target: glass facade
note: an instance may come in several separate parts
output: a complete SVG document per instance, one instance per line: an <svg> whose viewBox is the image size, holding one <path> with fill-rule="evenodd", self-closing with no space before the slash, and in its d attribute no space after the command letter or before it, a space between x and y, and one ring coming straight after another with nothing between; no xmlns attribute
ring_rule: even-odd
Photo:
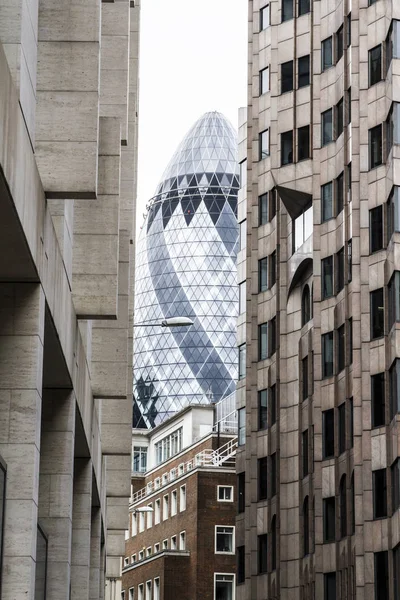
<svg viewBox="0 0 400 600"><path fill-rule="evenodd" d="M239 183L239 169L237 161L237 140L233 127L220 113L212 112L201 117L186 135L168 165L150 205L138 242L135 298L134 399L133 423L135 427L154 427L188 404L216 402L234 392L238 368L236 340L236 321L238 313L238 288L236 278L236 260L238 247L237 198ZM160 328L162 319L176 317L190 317L194 323L190 328Z"/></svg>

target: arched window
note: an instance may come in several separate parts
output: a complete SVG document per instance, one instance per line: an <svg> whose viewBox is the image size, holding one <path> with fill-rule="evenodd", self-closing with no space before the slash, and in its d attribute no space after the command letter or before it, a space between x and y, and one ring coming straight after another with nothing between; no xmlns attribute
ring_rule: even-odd
<svg viewBox="0 0 400 600"><path fill-rule="evenodd" d="M303 503L303 555L305 556L309 554L309 501L308 496L306 496Z"/></svg>
<svg viewBox="0 0 400 600"><path fill-rule="evenodd" d="M351 511L350 528L351 528L350 533L350 534L354 534L355 532L355 498L354 477L354 470L351 477L350 488L350 496L351 508L350 506Z"/></svg>
<svg viewBox="0 0 400 600"><path fill-rule="evenodd" d="M311 316L310 290L308 285L305 285L303 290L302 297L302 326L303 326L310 320Z"/></svg>
<svg viewBox="0 0 400 600"><path fill-rule="evenodd" d="M339 492L340 500L340 529L341 539L347 535L347 512L346 489L346 475L344 474L340 481L340 488Z"/></svg>
<svg viewBox="0 0 400 600"><path fill-rule="evenodd" d="M276 515L274 515L271 522L271 569L272 571L276 569L277 557L277 543L276 522Z"/></svg>

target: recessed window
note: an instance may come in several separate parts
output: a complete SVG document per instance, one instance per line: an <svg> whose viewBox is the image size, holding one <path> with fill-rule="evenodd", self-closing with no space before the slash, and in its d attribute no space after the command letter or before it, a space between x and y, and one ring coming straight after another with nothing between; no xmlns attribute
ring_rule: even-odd
<svg viewBox="0 0 400 600"><path fill-rule="evenodd" d="M236 548L237 552L237 584L239 585L245 582L245 546L240 546Z"/></svg>
<svg viewBox="0 0 400 600"><path fill-rule="evenodd" d="M387 483L386 468L372 471L373 491L373 511L374 519L377 519L387 517Z"/></svg>
<svg viewBox="0 0 400 600"><path fill-rule="evenodd" d="M344 251L344 247L337 252L336 257L336 288L335 290L337 295L344 287L344 278L345 280L344 274L345 260Z"/></svg>
<svg viewBox="0 0 400 600"><path fill-rule="evenodd" d="M294 86L293 79L293 61L289 61L281 64L281 92L282 94L293 90Z"/></svg>
<svg viewBox="0 0 400 600"><path fill-rule="evenodd" d="M382 164L383 159L382 156L382 125L379 125L369 130L369 168L372 169L377 167Z"/></svg>
<svg viewBox="0 0 400 600"><path fill-rule="evenodd" d="M260 131L259 138L259 161L260 161L269 156L269 129L262 131L261 133Z"/></svg>
<svg viewBox="0 0 400 600"><path fill-rule="evenodd" d="M276 319L274 318L269 321L258 326L258 360L264 360L270 357L276 350Z"/></svg>
<svg viewBox="0 0 400 600"><path fill-rule="evenodd" d="M345 326L344 324L338 328L337 333L337 358L338 362L337 367L338 373L344 369L345 365Z"/></svg>
<svg viewBox="0 0 400 600"><path fill-rule="evenodd" d="M400 58L400 21L393 18L386 41L386 69L388 70L391 62L393 58Z"/></svg>
<svg viewBox="0 0 400 600"><path fill-rule="evenodd" d="M308 429L302 432L302 469L303 477L306 477L309 473L309 459L308 444L309 442Z"/></svg>
<svg viewBox="0 0 400 600"><path fill-rule="evenodd" d="M136 514L132 514L132 522L131 520L132 531L131 533L132 537L136 536L137 534L137 516ZM1 470L0 473L1 475Z"/></svg>
<svg viewBox="0 0 400 600"><path fill-rule="evenodd" d="M145 514L143 513L139 513L139 531L140 533L144 531L145 527Z"/></svg>
<svg viewBox="0 0 400 600"><path fill-rule="evenodd" d="M150 547L148 547L146 551L146 557L147 557L151 556L152 552L152 548Z"/></svg>
<svg viewBox="0 0 400 600"><path fill-rule="evenodd" d="M219 502L233 502L233 486L225 486L219 485L218 488L218 492L217 496Z"/></svg>
<svg viewBox="0 0 400 600"><path fill-rule="evenodd" d="M158 498L155 502L154 519L155 525L160 523L161 507L161 500L159 499Z"/></svg>
<svg viewBox="0 0 400 600"><path fill-rule="evenodd" d="M346 97L347 115L347 124L350 125L351 121L351 87L349 87L346 93Z"/></svg>
<svg viewBox="0 0 400 600"><path fill-rule="evenodd" d="M388 557L388 553L389 552L385 551L374 553L374 574L375 600L389 600L389 578Z"/></svg>
<svg viewBox="0 0 400 600"><path fill-rule="evenodd" d="M333 185L331 181L321 186L321 192L322 214L322 223L334 217L333 204Z"/></svg>
<svg viewBox="0 0 400 600"><path fill-rule="evenodd" d="M399 186L393 186L392 190L389 197L387 205L387 211L388 223L387 227L388 231L388 242L392 236L394 232L400 231L400 205L399 201L400 197L399 190Z"/></svg>
<svg viewBox="0 0 400 600"><path fill-rule="evenodd" d="M153 513L154 512L151 511L147 512L147 529L149 529L152 527L153 523ZM152 508L152 503L148 504L149 508Z"/></svg>
<svg viewBox="0 0 400 600"><path fill-rule="evenodd" d="M333 51L332 36L322 41L321 47L322 57L322 72L330 68L333 64Z"/></svg>
<svg viewBox="0 0 400 600"><path fill-rule="evenodd" d="M324 573L324 600L336 600L337 596L336 595L336 572Z"/></svg>
<svg viewBox="0 0 400 600"><path fill-rule="evenodd" d="M353 321L351 317L347 322L348 330L347 328L348 334L348 342L349 340L348 346L349 352L348 359L348 363L352 365L353 359Z"/></svg>
<svg viewBox="0 0 400 600"><path fill-rule="evenodd" d="M308 285L306 284L304 287L302 294L302 328L311 318L311 303L310 290Z"/></svg>
<svg viewBox="0 0 400 600"><path fill-rule="evenodd" d="M145 473L147 468L147 453L148 447L134 446L133 451L133 473Z"/></svg>
<svg viewBox="0 0 400 600"><path fill-rule="evenodd" d="M322 146L326 145L333 141L334 137L333 136L333 109L328 109L327 111L323 112L321 116L322 130Z"/></svg>
<svg viewBox="0 0 400 600"><path fill-rule="evenodd" d="M282 166L293 163L293 131L288 131L281 134L281 164Z"/></svg>
<svg viewBox="0 0 400 600"><path fill-rule="evenodd" d="M277 558L277 542L276 521L276 516L275 514L272 518L271 525L271 569L273 572L276 568Z"/></svg>
<svg viewBox="0 0 400 600"><path fill-rule="evenodd" d="M372 423L372 427L379 427L385 424L385 394L384 377L384 373L379 373L371 376L371 397Z"/></svg>
<svg viewBox="0 0 400 600"><path fill-rule="evenodd" d="M124 560L124 567L128 566L129 564L129 558L125 557Z"/></svg>
<svg viewBox="0 0 400 600"><path fill-rule="evenodd" d="M322 286L322 298L325 299L334 296L333 289L333 256L330 256L322 259L321 264Z"/></svg>
<svg viewBox="0 0 400 600"><path fill-rule="evenodd" d="M391 475L392 497L392 509L393 513L397 511L400 506L400 460L398 457L394 462L391 467Z"/></svg>
<svg viewBox="0 0 400 600"><path fill-rule="evenodd" d="M242 472L237 475L237 483L238 505L238 512L239 514L244 512L245 510L245 472Z"/></svg>
<svg viewBox="0 0 400 600"><path fill-rule="evenodd" d="M340 478L339 493L339 497L340 519L340 537L343 538L347 535L347 479L345 474Z"/></svg>
<svg viewBox="0 0 400 600"><path fill-rule="evenodd" d="M324 543L330 543L335 541L335 497L323 498L323 539Z"/></svg>
<svg viewBox="0 0 400 600"><path fill-rule="evenodd" d="M344 26L342 25L338 30L336 33L336 63L340 60L343 55L344 47Z"/></svg>
<svg viewBox="0 0 400 600"><path fill-rule="evenodd" d="M178 503L177 496L177 490L173 490L171 494L171 516L173 516L177 514L177 501Z"/></svg>
<svg viewBox="0 0 400 600"><path fill-rule="evenodd" d="M346 404L344 401L338 408L338 427L339 449L339 454L341 454L345 451L346 447Z"/></svg>
<svg viewBox="0 0 400 600"><path fill-rule="evenodd" d="M282 13L282 22L292 19L293 19L294 15L293 6L293 0L281 0L282 4L281 3Z"/></svg>
<svg viewBox="0 0 400 600"><path fill-rule="evenodd" d="M395 593L394 596L394 600L400 600L400 543L393 549L393 567L394 589Z"/></svg>
<svg viewBox="0 0 400 600"><path fill-rule="evenodd" d="M276 213L276 201L274 189L270 191L259 196L258 200L259 216L259 225L263 225L267 223L273 219Z"/></svg>
<svg viewBox="0 0 400 600"><path fill-rule="evenodd" d="M243 344L238 347L238 379L240 380L246 377L246 344Z"/></svg>
<svg viewBox="0 0 400 600"><path fill-rule="evenodd" d="M171 537L171 542L170 546L171 550L176 550L177 548L177 536L175 535Z"/></svg>
<svg viewBox="0 0 400 600"><path fill-rule="evenodd" d="M160 600L160 580L159 578L155 578L154 581L154 593L153 600Z"/></svg>
<svg viewBox="0 0 400 600"><path fill-rule="evenodd" d="M179 550L186 550L186 532L184 531L182 532L180 532L179 539Z"/></svg>
<svg viewBox="0 0 400 600"><path fill-rule="evenodd" d="M333 457L335 453L334 444L335 435L334 418L334 409L330 409L322 412L323 430L323 457L324 459Z"/></svg>
<svg viewBox="0 0 400 600"><path fill-rule="evenodd" d="M267 499L268 495L268 457L266 456L258 459L258 500L263 500Z"/></svg>
<svg viewBox="0 0 400 600"><path fill-rule="evenodd" d="M370 242L370 253L372 253L382 249L384 247L383 244L384 237L383 232L383 206L381 205L369 211L369 220Z"/></svg>
<svg viewBox="0 0 400 600"><path fill-rule="evenodd" d="M268 287L268 257L267 257L260 259L258 262L258 274L259 288L259 292L267 291Z"/></svg>
<svg viewBox="0 0 400 600"><path fill-rule="evenodd" d="M241 446L245 444L246 438L246 418L245 407L238 409L238 445Z"/></svg>
<svg viewBox="0 0 400 600"><path fill-rule="evenodd" d="M354 448L354 411L353 398L349 398L349 434L350 448Z"/></svg>
<svg viewBox="0 0 400 600"><path fill-rule="evenodd" d="M268 257L269 263L269 268L268 266L269 274L269 288L273 287L274 284L275 286L276 280L276 251L275 251L271 253L272 254Z"/></svg>
<svg viewBox="0 0 400 600"><path fill-rule="evenodd" d="M258 536L258 574L267 573L268 569L268 538L267 534L263 534Z"/></svg>
<svg viewBox="0 0 400 600"><path fill-rule="evenodd" d="M301 88L310 85L310 55L306 55L298 58L298 88Z"/></svg>
<svg viewBox="0 0 400 600"><path fill-rule="evenodd" d="M227 553L232 554L234 547L234 527L230 526L219 526L217 525L215 529L215 553Z"/></svg>
<svg viewBox="0 0 400 600"><path fill-rule="evenodd" d="M299 0L298 3L298 15L301 16L310 12L310 0Z"/></svg>
<svg viewBox="0 0 400 600"><path fill-rule="evenodd" d="M186 485L184 485L180 487L180 512L182 512L186 510Z"/></svg>
<svg viewBox="0 0 400 600"><path fill-rule="evenodd" d="M160 550L160 543L156 543L154 546L154 552L155 554L159 552Z"/></svg>
<svg viewBox="0 0 400 600"><path fill-rule="evenodd" d="M302 359L302 397L303 401L307 399L309 395L308 378L308 356L306 356L306 357Z"/></svg>
<svg viewBox="0 0 400 600"><path fill-rule="evenodd" d="M340 136L343 131L344 125L344 102L342 97L337 104L336 107L336 138Z"/></svg>
<svg viewBox="0 0 400 600"><path fill-rule="evenodd" d="M267 429L268 425L268 389L264 389L258 392L258 426L259 430Z"/></svg>
<svg viewBox="0 0 400 600"><path fill-rule="evenodd" d="M246 310L246 281L240 283L238 287L239 287L239 314L243 314Z"/></svg>
<svg viewBox="0 0 400 600"><path fill-rule="evenodd" d="M167 495L166 494L163 498L163 520L169 519L168 518L169 514L169 496Z"/></svg>
<svg viewBox="0 0 400 600"><path fill-rule="evenodd" d="M370 293L370 309L371 331L371 339L383 337L384 333L384 298L383 287Z"/></svg>
<svg viewBox="0 0 400 600"><path fill-rule="evenodd" d="M271 498L275 496L277 492L277 457L276 453L273 453L270 457L270 469L271 483L270 488Z"/></svg>
<svg viewBox="0 0 400 600"><path fill-rule="evenodd" d="M128 596L129 600L135 600L134 593L134 588L132 587L133 588L129 588Z"/></svg>
<svg viewBox="0 0 400 600"><path fill-rule="evenodd" d="M303 509L302 513L303 521L303 556L307 556L309 553L309 540L310 534L309 519L310 521L309 512L309 505L308 496L306 496L303 503Z"/></svg>
<svg viewBox="0 0 400 600"><path fill-rule="evenodd" d="M381 44L369 50L368 54L369 76L369 87L377 83L382 80L382 45Z"/></svg>
<svg viewBox="0 0 400 600"><path fill-rule="evenodd" d="M333 360L334 356L333 348L334 344L333 333L332 331L321 336L322 340L322 377L324 378L331 377L334 372L334 364Z"/></svg>
<svg viewBox="0 0 400 600"><path fill-rule="evenodd" d="M352 282L352 240L350 239L347 244L347 259L348 277L348 282Z"/></svg>
<svg viewBox="0 0 400 600"><path fill-rule="evenodd" d="M270 26L270 5L268 4L266 5L260 9L260 31L262 31L266 29Z"/></svg>
<svg viewBox="0 0 400 600"><path fill-rule="evenodd" d="M267 68L262 69L259 74L260 78L260 95L262 95L270 91L270 82L269 71L269 67L265 67Z"/></svg>
<svg viewBox="0 0 400 600"><path fill-rule="evenodd" d="M235 592L235 578L234 574L215 574L215 593L214 598L224 600L233 600Z"/></svg>
<svg viewBox="0 0 400 600"><path fill-rule="evenodd" d="M169 549L168 548L168 539L164 539L166 540L163 540L162 546L163 550Z"/></svg>
<svg viewBox="0 0 400 600"><path fill-rule="evenodd" d="M388 117L386 121L386 156L388 156L392 148L393 144L400 144L400 103L396 102L393 102L390 109Z"/></svg>
<svg viewBox="0 0 400 600"><path fill-rule="evenodd" d="M341 214L339 213L343 210L344 200L344 174L343 172L337 177L335 186L336 192L336 215Z"/></svg>
<svg viewBox="0 0 400 600"><path fill-rule="evenodd" d="M349 13L346 18L347 30L346 34L347 38L347 47L350 47L351 45L351 13Z"/></svg>
<svg viewBox="0 0 400 600"><path fill-rule="evenodd" d="M310 158L310 128L308 125L298 129L298 161L304 160Z"/></svg>
<svg viewBox="0 0 400 600"><path fill-rule="evenodd" d="M391 366L389 370L389 390L390 412L390 418L392 419L396 414L400 412L400 359L395 359Z"/></svg>
<svg viewBox="0 0 400 600"><path fill-rule="evenodd" d="M138 589L138 600L144 600L144 584L139 584Z"/></svg>
<svg viewBox="0 0 400 600"><path fill-rule="evenodd" d="M146 584L146 600L152 600L152 581L147 581Z"/></svg>

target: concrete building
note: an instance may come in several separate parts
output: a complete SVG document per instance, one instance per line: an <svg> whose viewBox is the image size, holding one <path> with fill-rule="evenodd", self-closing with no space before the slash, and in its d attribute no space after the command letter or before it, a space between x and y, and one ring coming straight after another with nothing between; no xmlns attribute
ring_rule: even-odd
<svg viewBox="0 0 400 600"><path fill-rule="evenodd" d="M115 2L28 0L0 0L0 589L1 600L42 599L88 599L114 598L121 572L130 490L132 357L134 222L137 144L139 0L119 0Z"/></svg>
<svg viewBox="0 0 400 600"><path fill-rule="evenodd" d="M318 1L314 0L254 0L249 3L249 66L248 109L242 113L239 152L242 176L238 210L241 238L238 262L238 283L246 289L239 317L239 380L236 392L239 412L239 446L237 456L239 511L235 538L238 552L237 600L275 598L297 600L322 599L394 600L400 597L399 467L400 461L399 292L399 200L400 2L393 0Z"/></svg>
<svg viewBox="0 0 400 600"><path fill-rule="evenodd" d="M126 550L122 581L122 600L232 600L234 596L236 564L235 551L236 477L235 473L236 431L235 412L228 414L226 410L219 422L215 422L216 407L209 404L187 406L151 431L133 429L132 490L130 524L126 537Z"/></svg>

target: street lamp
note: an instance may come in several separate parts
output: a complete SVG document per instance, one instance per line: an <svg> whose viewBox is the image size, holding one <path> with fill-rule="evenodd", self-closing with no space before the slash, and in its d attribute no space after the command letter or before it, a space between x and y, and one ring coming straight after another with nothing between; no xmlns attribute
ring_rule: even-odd
<svg viewBox="0 0 400 600"><path fill-rule="evenodd" d="M167 327L171 328L176 327L185 327L193 325L193 321L187 317L173 317L162 320L159 324L161 327L165 328ZM153 327L157 325L157 323L134 323L133 327Z"/></svg>

